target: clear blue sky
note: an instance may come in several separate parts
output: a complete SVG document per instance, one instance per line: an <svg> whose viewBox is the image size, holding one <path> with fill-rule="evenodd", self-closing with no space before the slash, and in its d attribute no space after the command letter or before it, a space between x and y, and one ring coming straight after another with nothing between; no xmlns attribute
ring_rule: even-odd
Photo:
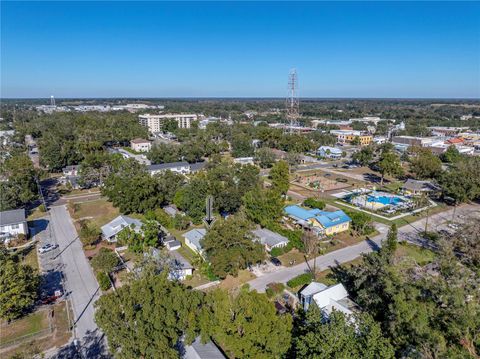
<svg viewBox="0 0 480 359"><path fill-rule="evenodd" d="M480 97L480 3L470 2L370 2L243 3L221 2L202 3L122 2L1 2L1 97L10 97L115 97L285 97L289 68L296 67L299 74L300 97Z"/></svg>

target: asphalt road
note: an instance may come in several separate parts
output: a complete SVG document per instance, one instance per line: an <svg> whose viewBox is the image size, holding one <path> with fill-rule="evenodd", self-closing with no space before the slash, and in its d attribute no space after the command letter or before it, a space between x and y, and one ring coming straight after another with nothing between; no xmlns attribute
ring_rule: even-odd
<svg viewBox="0 0 480 359"><path fill-rule="evenodd" d="M322 271L327 269L332 266L352 261L363 253L368 253L379 249L388 231L388 227L377 223L377 229L380 234L368 240L364 241L352 246L346 247L316 258L316 270ZM278 271L266 274L262 276L249 281L250 288L260 292L264 292L268 283L275 282L285 283L294 277L306 272L313 267L314 261L312 258L308 263L304 263L291 267L279 269ZM415 244L423 244L419 237L419 233L425 230L425 219L422 219L398 229L398 240L406 240ZM428 230L439 230L447 227L447 222L452 220L453 209L430 216L428 223ZM455 216L455 221L460 222L465 220L469 216L476 216L480 217L480 205L464 205L457 208Z"/></svg>
<svg viewBox="0 0 480 359"><path fill-rule="evenodd" d="M64 205L50 207L51 222L53 239L59 246L59 253L51 259L56 261L56 256L60 256L63 264L63 272L65 280L65 291L71 303L74 314L74 337L82 342L86 338L90 338L98 333L99 338L101 335L94 320L94 310L93 303L99 298L99 287L89 263L83 252L83 248L69 214Z"/></svg>

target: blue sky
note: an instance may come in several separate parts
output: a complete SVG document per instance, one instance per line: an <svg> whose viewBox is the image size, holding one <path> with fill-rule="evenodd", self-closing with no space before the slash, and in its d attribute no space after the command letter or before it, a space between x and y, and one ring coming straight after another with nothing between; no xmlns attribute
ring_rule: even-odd
<svg viewBox="0 0 480 359"><path fill-rule="evenodd" d="M438 97L445 98L480 97L480 3L472 2L336 2L276 2L211 2L207 3L189 2L1 2L1 97L8 97L112 97L282 97L286 95L288 71L294 66L299 73L300 97Z"/></svg>

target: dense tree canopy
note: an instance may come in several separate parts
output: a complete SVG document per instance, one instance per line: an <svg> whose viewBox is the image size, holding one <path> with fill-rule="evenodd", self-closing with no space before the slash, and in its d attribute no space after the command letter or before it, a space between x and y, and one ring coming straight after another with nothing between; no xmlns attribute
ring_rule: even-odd
<svg viewBox="0 0 480 359"><path fill-rule="evenodd" d="M209 261L214 274L220 278L224 278L229 274L236 276L239 270L262 261L265 257L264 247L253 239L255 238L251 231L253 228L252 224L240 215L229 216L226 220L218 220L207 233L203 240L203 247Z"/></svg>
<svg viewBox="0 0 480 359"><path fill-rule="evenodd" d="M452 164L450 168L442 174L440 181L444 194L454 199L458 203L474 200L480 197L480 157L465 157L460 160Z"/></svg>
<svg viewBox="0 0 480 359"><path fill-rule="evenodd" d="M38 290L40 282L40 277L31 266L19 263L18 258L10 253L4 248L0 247L0 311L0 317L7 320L15 319L22 315L28 309L34 304L38 296Z"/></svg>
<svg viewBox="0 0 480 359"><path fill-rule="evenodd" d="M416 179L432 179L437 178L441 174L442 170L442 165L441 160L437 156L432 153L430 149L426 148L419 147L411 149L412 155L410 161L410 169L415 175Z"/></svg>
<svg viewBox="0 0 480 359"><path fill-rule="evenodd" d="M146 275L123 286L115 292L103 295L96 303L95 320L107 337L110 349L116 358L163 358L167 359L181 357L176 347L178 340L185 334L187 343L192 341L195 337L198 329L198 317L202 303L202 292L188 290L176 281L168 281L165 273L158 275Z"/></svg>
<svg viewBox="0 0 480 359"><path fill-rule="evenodd" d="M280 358L289 349L291 336L292 322L291 316L287 315L280 316L276 314L275 308L265 295L243 288L238 295L228 295L225 291L217 290L207 295L201 321L202 334L214 338L222 347L230 357L255 359Z"/></svg>

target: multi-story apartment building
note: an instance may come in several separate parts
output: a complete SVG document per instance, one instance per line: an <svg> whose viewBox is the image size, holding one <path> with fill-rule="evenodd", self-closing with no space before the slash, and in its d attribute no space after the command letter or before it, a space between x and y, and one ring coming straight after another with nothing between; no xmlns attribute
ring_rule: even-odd
<svg viewBox="0 0 480 359"><path fill-rule="evenodd" d="M179 128L191 128L191 121L196 121L199 117L195 114L165 114L159 115L146 114L142 115L139 115L139 123L144 126L148 128L149 132L153 133L162 131L163 125L165 121L170 120L175 120Z"/></svg>

